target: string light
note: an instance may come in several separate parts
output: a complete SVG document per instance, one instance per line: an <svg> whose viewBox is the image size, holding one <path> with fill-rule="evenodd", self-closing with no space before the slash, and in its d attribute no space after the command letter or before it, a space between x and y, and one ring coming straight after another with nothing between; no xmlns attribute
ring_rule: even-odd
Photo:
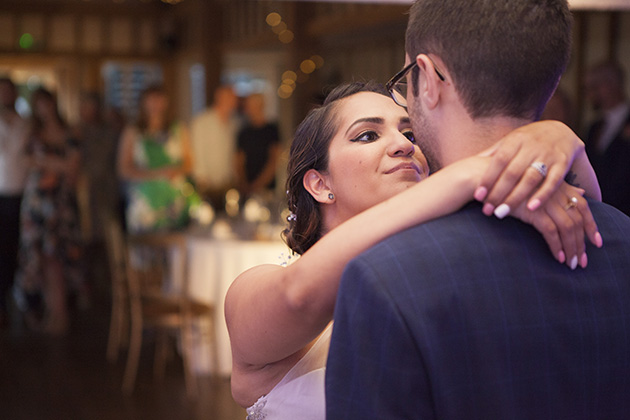
<svg viewBox="0 0 630 420"><path fill-rule="evenodd" d="M286 80L290 80L294 82L297 80L297 75L294 71L288 70L284 72L282 76L283 82Z"/></svg>
<svg viewBox="0 0 630 420"><path fill-rule="evenodd" d="M268 14L266 18L266 22L269 26L273 27L278 25L282 20L281 16L277 13L276 12L272 12Z"/></svg>
<svg viewBox="0 0 630 420"><path fill-rule="evenodd" d="M287 30L287 26L285 22L281 22L276 25L272 27L272 31L278 35L284 31Z"/></svg>
<svg viewBox="0 0 630 420"><path fill-rule="evenodd" d="M294 88L286 84L282 84L278 89L277 92L278 96L283 99L287 99L293 94Z"/></svg>
<svg viewBox="0 0 630 420"><path fill-rule="evenodd" d="M312 55L310 59L315 65L316 69L323 67L324 63L324 59L320 56L318 55Z"/></svg>
<svg viewBox="0 0 630 420"><path fill-rule="evenodd" d="M315 63L311 60L310 59L306 59L301 62L300 66L300 70L305 74L309 74L313 72L314 71L316 67Z"/></svg>
<svg viewBox="0 0 630 420"><path fill-rule="evenodd" d="M292 31L288 30L284 30L278 35L279 39L282 43L287 44L293 41L294 37L294 35Z"/></svg>
<svg viewBox="0 0 630 420"><path fill-rule="evenodd" d="M318 55L314 55L307 59L303 60L300 64L299 69L299 74L291 70L285 71L282 75L282 81L277 90L277 95L283 99L287 99L291 97L296 87L297 83L303 83L309 80L309 75L324 65L324 59ZM271 12L266 17L265 21L271 28L273 32L277 35L280 42L287 44L294 40L295 34L290 30L285 22L283 22L280 14L276 12Z"/></svg>

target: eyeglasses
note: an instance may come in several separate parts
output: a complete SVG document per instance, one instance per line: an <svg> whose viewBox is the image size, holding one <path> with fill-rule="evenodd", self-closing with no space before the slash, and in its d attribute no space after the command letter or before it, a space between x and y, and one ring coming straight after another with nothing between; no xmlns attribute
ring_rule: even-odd
<svg viewBox="0 0 630 420"><path fill-rule="evenodd" d="M387 82L386 87L387 90L396 104L406 109L407 107L407 98L406 100L408 85L406 77L409 71L415 66L417 66L417 61L414 61L406 66L395 75ZM433 61L429 56L429 59L432 63L435 71L441 81L445 81L445 77L443 75L438 69Z"/></svg>

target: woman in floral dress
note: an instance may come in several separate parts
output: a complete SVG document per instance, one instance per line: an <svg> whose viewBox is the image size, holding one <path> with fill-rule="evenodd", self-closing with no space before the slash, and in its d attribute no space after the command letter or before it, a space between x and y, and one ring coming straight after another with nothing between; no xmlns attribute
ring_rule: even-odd
<svg viewBox="0 0 630 420"><path fill-rule="evenodd" d="M188 133L184 125L177 123L169 123L167 115L168 99L162 87L153 86L144 91L140 100L140 116L137 126L126 128L122 134L118 160L118 168L121 178L126 182L127 202L125 215L127 230L131 233L172 230L185 227L189 220L189 208L199 200L188 178L191 171L191 151Z"/></svg>
<svg viewBox="0 0 630 420"><path fill-rule="evenodd" d="M70 131L58 112L55 95L41 87L32 94L32 126L27 148L30 167L21 208L21 232L17 284L26 311L25 318L29 326L53 334L60 334L66 332L69 322L67 300L69 289L80 294L85 292L80 264L82 251L75 190L80 161L80 154L77 142L72 137Z"/></svg>

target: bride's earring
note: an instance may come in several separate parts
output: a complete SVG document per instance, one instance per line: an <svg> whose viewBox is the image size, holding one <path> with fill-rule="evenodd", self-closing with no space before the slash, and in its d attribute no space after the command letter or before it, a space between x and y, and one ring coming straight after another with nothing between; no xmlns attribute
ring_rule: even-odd
<svg viewBox="0 0 630 420"><path fill-rule="evenodd" d="M333 193L329 193L328 195L328 199L332 201L335 198Z"/></svg>

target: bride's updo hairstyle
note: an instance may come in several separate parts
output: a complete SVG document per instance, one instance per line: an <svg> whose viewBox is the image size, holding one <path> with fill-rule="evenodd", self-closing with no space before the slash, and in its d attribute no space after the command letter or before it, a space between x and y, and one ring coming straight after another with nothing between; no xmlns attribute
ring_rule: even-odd
<svg viewBox="0 0 630 420"><path fill-rule="evenodd" d="M335 115L341 100L360 92L372 92L389 96L383 85L371 81L369 82L355 82L338 86L330 92L321 106L311 110L296 130L295 136L291 146L288 164L288 175L286 184L288 207L291 213L288 219L290 225L283 232L285 240L293 252L301 255L320 239L323 233L322 218L319 204L304 187L303 182L304 176L310 169L314 169L322 173L326 173L328 168L328 151L330 143L338 129L339 122Z"/></svg>

